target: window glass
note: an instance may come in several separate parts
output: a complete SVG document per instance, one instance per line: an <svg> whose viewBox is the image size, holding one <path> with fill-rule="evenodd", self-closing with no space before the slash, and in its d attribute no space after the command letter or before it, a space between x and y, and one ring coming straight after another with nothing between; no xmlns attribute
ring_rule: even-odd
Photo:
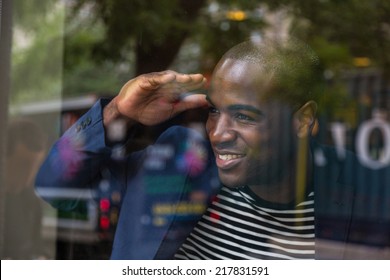
<svg viewBox="0 0 390 280"><path fill-rule="evenodd" d="M314 6L298 0L281 1L199 0L178 1L104 0L41 0L39 4L20 0L2 0L0 4L1 33L0 86L1 91L0 150L0 242L2 259L97 259L248 258L390 259L390 24L390 5L388 1L316 1ZM177 83L151 89L149 84L137 84L137 78L168 69L180 73L201 73L205 81L183 82L176 76ZM136 90L145 94L144 101L130 101L132 110L108 124L106 113L119 93L127 92L129 97ZM247 47L232 52L218 64L222 56L233 47L244 41L264 48L258 53ZM173 96L155 105L144 91ZM198 93L207 96L187 110L180 110L183 100L195 100ZM165 117L162 112L172 105L172 115ZM141 119L141 114L150 114L150 119ZM145 104L154 105L150 112Z"/></svg>

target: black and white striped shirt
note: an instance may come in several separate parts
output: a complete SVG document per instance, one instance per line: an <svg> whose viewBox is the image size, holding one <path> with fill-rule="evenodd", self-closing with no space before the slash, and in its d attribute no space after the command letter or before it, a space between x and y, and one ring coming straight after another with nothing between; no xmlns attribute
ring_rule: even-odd
<svg viewBox="0 0 390 280"><path fill-rule="evenodd" d="M314 259L315 234L314 230L314 193L310 193L305 200L297 205L276 205L259 199L248 187L232 188L223 187L217 196L190 235L175 255L175 259Z"/></svg>

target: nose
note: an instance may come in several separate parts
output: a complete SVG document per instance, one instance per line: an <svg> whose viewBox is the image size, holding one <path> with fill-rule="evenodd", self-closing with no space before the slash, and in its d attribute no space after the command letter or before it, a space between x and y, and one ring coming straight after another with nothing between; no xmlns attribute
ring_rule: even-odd
<svg viewBox="0 0 390 280"><path fill-rule="evenodd" d="M210 141L213 145L216 145L230 142L235 140L236 138L236 133L234 130L233 123L230 118L230 117L224 114L220 114L218 118L214 118L212 117L207 120L207 130Z"/></svg>

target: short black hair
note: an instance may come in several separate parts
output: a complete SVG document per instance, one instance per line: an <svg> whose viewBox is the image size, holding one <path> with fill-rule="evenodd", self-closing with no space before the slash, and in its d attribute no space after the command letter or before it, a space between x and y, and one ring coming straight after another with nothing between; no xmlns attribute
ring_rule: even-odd
<svg viewBox="0 0 390 280"><path fill-rule="evenodd" d="M261 75L266 75L272 78L272 93L270 98L274 99L278 99L290 105L294 110L299 108L308 101L312 100L318 103L322 96L324 89L324 81L323 70L318 57L312 49L306 43L294 38L283 41L273 41L269 40L258 43L250 40L241 43L233 47L222 56L221 61L228 59L233 59L257 64L261 70Z"/></svg>

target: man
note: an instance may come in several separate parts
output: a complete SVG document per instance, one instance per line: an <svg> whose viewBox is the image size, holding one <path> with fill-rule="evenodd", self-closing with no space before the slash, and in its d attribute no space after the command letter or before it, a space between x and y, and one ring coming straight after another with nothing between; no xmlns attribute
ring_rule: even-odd
<svg viewBox="0 0 390 280"><path fill-rule="evenodd" d="M175 256L178 259L287 259L330 258L334 259L349 258L389 258L387 250L377 253L372 249L362 254L355 242L361 242L359 235L363 234L368 245L374 237L380 244L389 244L389 229L380 212L369 220L362 218L361 209L375 209L375 205L361 201L363 188L377 189L385 187L388 168L374 171L362 166L353 154L348 152L340 159L333 148L320 145L311 139L317 107L315 100L320 100L323 91L322 70L314 53L304 44L291 40L283 43L257 44L245 42L234 47L225 54L216 66L207 99L210 105L206 129L213 151L222 189ZM377 178L368 184L368 178ZM377 202L384 206L385 199ZM361 228L372 225L371 230Z"/></svg>
<svg viewBox="0 0 390 280"><path fill-rule="evenodd" d="M129 81L110 102L101 101L57 142L37 177L37 189L51 186L64 187L93 185L102 167L108 167L111 173L111 182L119 183L125 190L119 222L113 247L112 259L168 258L191 259L244 259L273 258L280 259L315 258L315 251L314 186L313 160L308 141L315 121L316 104L313 100L317 94L321 70L315 57L305 45L291 41L280 44L257 44L246 42L233 48L220 60L213 74L210 92L207 96L197 93L206 81L200 73L187 75L169 71L142 75ZM200 216L192 220L176 240L175 232L184 225L178 218L178 206L159 232L158 237L141 239L157 229L141 230L141 235L134 239L133 232L140 228L136 226L141 212L133 211L139 197L132 192L132 188L142 193L144 187L128 178L137 177L138 168L120 168L119 165L137 166L137 159L143 158L144 152L135 152L119 160L107 160L119 139L132 141L131 134L136 133L138 125L149 126L160 124L187 110L202 107L210 107L206 128L214 155L214 162L205 161L198 178L201 191L212 192L212 184L203 178L211 178L216 167L222 186L218 195L184 243L180 246ZM74 163L63 163L59 169L58 148L65 139L70 139L67 149L75 152ZM109 138L109 129L119 122L123 124L128 134L124 137ZM181 201L185 183L176 181L178 192L168 198L168 202ZM168 137L162 135L155 143L171 141L177 133L178 128L168 130ZM339 201L319 201L320 208L337 207ZM191 163L187 172L195 167ZM146 203L144 207L151 208L150 204ZM154 200L164 199L161 195ZM202 197L210 197L203 192Z"/></svg>
<svg viewBox="0 0 390 280"><path fill-rule="evenodd" d="M298 49L296 45L285 45L260 46L247 42L235 47L225 54L215 69L210 91L207 97L210 104L210 109L206 127L214 153L219 176L223 187L217 198L177 254L176 258L203 259L223 259L314 258L314 196L310 173L310 164L306 165L304 161L309 161L306 144L302 146L300 142L306 143L315 121L316 103L309 99L315 97L307 89L314 85L316 60L308 50ZM307 101L299 105L299 100L294 100L289 96L296 94L299 89ZM292 81L296 79L306 80L306 84L297 89ZM313 72L304 77L307 73L307 68L311 68Z"/></svg>

